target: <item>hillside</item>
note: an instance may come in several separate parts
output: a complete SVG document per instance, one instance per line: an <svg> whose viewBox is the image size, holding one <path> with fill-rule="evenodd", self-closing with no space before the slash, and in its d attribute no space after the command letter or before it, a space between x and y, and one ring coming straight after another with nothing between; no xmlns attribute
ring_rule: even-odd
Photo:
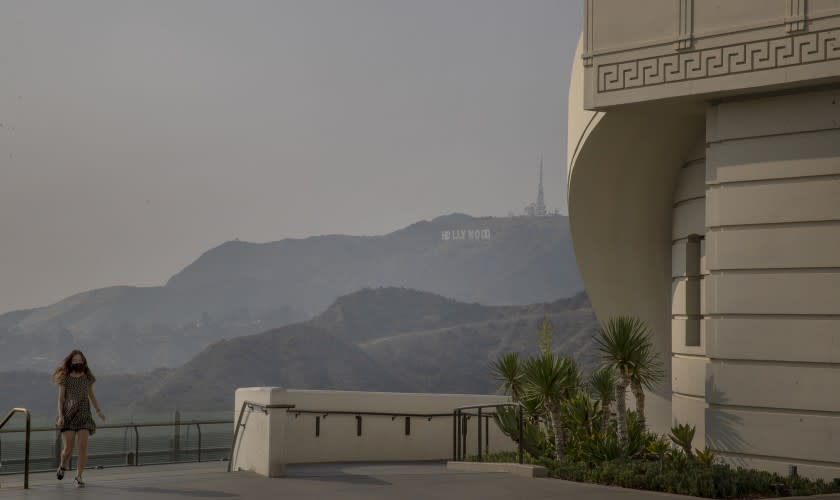
<svg viewBox="0 0 840 500"><path fill-rule="evenodd" d="M258 244L235 241L226 243L208 252L168 281L166 288L179 291L236 290L257 307L264 307L279 302L315 314L339 297L366 287L398 286L427 291L462 301L486 304L526 304L550 300L576 293L582 289L572 249L567 218L563 216L542 217L478 218L456 214L417 223L384 236L367 237L331 235ZM487 239L465 231L486 230ZM451 239L444 239L444 230L451 233Z"/></svg>
<svg viewBox="0 0 840 500"><path fill-rule="evenodd" d="M486 320L502 314L506 310L519 308L508 308L483 306L477 303L469 304L429 293L424 293L410 289L390 287L377 289L366 289L340 297L324 312L309 322L352 342L385 337L404 332L411 332Z"/></svg>
<svg viewBox="0 0 840 500"><path fill-rule="evenodd" d="M582 289L571 246L567 218L562 216L543 217L479 218L456 214L417 223L383 236L330 235L263 243L230 241L208 251L160 287L112 287L79 293L50 306L0 315L0 346L7 361L0 370L51 370L69 350L77 346L99 361L100 373L141 373L160 367L178 367L215 341L253 334L311 318L344 295L360 289L393 286L423 290L468 303L525 305L569 296ZM366 312L342 321L353 339L367 338ZM400 326L397 316L382 328L419 329L436 323L428 318ZM327 323L348 312L340 304L321 319ZM477 319L484 316L482 306L472 306ZM447 316L444 304L437 313ZM431 303L417 307L437 307Z"/></svg>
<svg viewBox="0 0 840 500"><path fill-rule="evenodd" d="M235 388L247 386L277 386L301 389L332 389L386 391L400 390L411 385L400 374L388 370L354 344L324 330L304 324L285 326L272 331L220 342L209 347L185 365L173 371L141 404L147 408L170 409L176 400L181 408L199 408L212 409L232 407Z"/></svg>
<svg viewBox="0 0 840 500"><path fill-rule="evenodd" d="M418 392L493 393L497 387L492 375L492 364L505 352L518 352L524 354L537 354L538 346L536 331L545 316L555 325L554 350L575 357L585 371L597 366L599 359L593 340L597 332L597 324L590 308L557 308L558 302L533 313L508 314L504 319L495 319L432 330L407 333L360 343L361 349L388 369L400 373L412 382L411 391Z"/></svg>
<svg viewBox="0 0 840 500"><path fill-rule="evenodd" d="M425 392L492 393L497 388L492 376L492 364L503 352L512 351L528 354L537 352L537 327L545 316L556 326L554 350L576 356L586 370L594 368L597 356L594 339L598 324L584 295L549 303L512 307L499 306L493 307L457 302L432 294L396 288L374 290L364 290L341 298L322 315L307 323L288 326L260 334L220 342L209 347L183 367L172 371L143 404L149 407L168 408L175 399L189 402L191 406L212 408L232 406L235 387L270 385L294 388Z"/></svg>

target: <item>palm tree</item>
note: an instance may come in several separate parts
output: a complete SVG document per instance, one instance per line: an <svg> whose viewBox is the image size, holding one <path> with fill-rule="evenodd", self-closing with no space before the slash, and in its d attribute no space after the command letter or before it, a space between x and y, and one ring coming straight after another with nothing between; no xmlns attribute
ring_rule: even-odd
<svg viewBox="0 0 840 500"><path fill-rule="evenodd" d="M495 362L493 368L494 376L500 384L500 388L506 394L510 395L513 402L519 402L521 398L524 373L524 366L520 359L519 354L515 352L510 352L505 354Z"/></svg>
<svg viewBox="0 0 840 500"><path fill-rule="evenodd" d="M562 457L565 438L561 415L562 405L580 388L580 373L574 360L568 357L561 357L551 352L538 357L530 358L525 364L525 382L523 386L523 397L538 403L543 409L546 417L553 430L556 454L558 460Z"/></svg>
<svg viewBox="0 0 840 500"><path fill-rule="evenodd" d="M664 371L648 339L648 345L641 349L638 355L638 360L636 365L637 369L631 373L630 380L630 387L636 401L637 412L639 416L642 429L646 429L645 406L645 394L644 389L652 390L654 386L664 375Z"/></svg>
<svg viewBox="0 0 840 500"><path fill-rule="evenodd" d="M694 461L694 455L692 451L692 444L694 439L696 428L688 424L680 424L676 423L671 429L671 432L669 438L684 451L685 455L691 460Z"/></svg>
<svg viewBox="0 0 840 500"><path fill-rule="evenodd" d="M626 391L629 386L635 397L642 428L645 428L645 398L643 388L652 388L653 384L662 378L664 373L653 349L648 328L642 320L634 317L618 316L609 319L601 328L596 340L606 364L618 374L615 393L619 435L623 441L627 434L626 407Z"/></svg>
<svg viewBox="0 0 840 500"><path fill-rule="evenodd" d="M603 366L591 374L589 381L589 385L596 397L600 400L601 404L600 426L602 430L606 430L613 419L610 411L612 402L615 397L616 385L616 379L615 372L611 367Z"/></svg>
<svg viewBox="0 0 840 500"><path fill-rule="evenodd" d="M563 418L564 427L571 431L572 437L577 439L580 442L589 439L593 433L598 432L598 415L601 414L601 403L584 390L579 390L567 401L563 404L561 413Z"/></svg>
<svg viewBox="0 0 840 500"><path fill-rule="evenodd" d="M521 444L524 450L533 457L540 457L545 454L546 444L543 431L540 427L539 423L529 418L523 420ZM523 407L498 407L493 415L493 419L501 431L503 433L516 443L520 443L519 411L523 411Z"/></svg>

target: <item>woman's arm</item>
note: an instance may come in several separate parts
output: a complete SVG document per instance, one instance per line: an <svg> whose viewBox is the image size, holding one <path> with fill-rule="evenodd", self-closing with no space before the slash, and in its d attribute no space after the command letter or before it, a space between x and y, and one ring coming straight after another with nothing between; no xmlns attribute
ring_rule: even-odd
<svg viewBox="0 0 840 500"><path fill-rule="evenodd" d="M59 384L59 390L57 402L57 424L61 427L63 423L63 404L65 393L65 388L64 384Z"/></svg>
<svg viewBox="0 0 840 500"><path fill-rule="evenodd" d="M96 411L100 418L100 419L105 420L105 416L101 410L95 396L94 389L94 384L91 384L89 388L89 398Z"/></svg>

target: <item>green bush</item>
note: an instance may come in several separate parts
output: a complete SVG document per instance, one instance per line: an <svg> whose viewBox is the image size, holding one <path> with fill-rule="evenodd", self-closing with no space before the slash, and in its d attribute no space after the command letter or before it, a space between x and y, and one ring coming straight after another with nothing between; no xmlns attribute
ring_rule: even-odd
<svg viewBox="0 0 840 500"><path fill-rule="evenodd" d="M829 483L821 480L811 480L800 477L784 477L766 472L732 467L725 464L698 464L685 459L678 469L671 460L665 460L663 469L660 473L660 462L635 459L631 460L615 460L592 464L581 462L543 462L548 468L551 477L569 480L711 498L744 498L798 496L835 493L840 492L840 480ZM687 459L686 455L679 449L680 456Z"/></svg>
<svg viewBox="0 0 840 500"><path fill-rule="evenodd" d="M548 447L546 437L538 425L534 424L530 419L523 419L523 447L525 451L535 456L542 456L548 453ZM498 407L493 417L496 424L503 433L514 441L518 443L519 436L518 419L518 412L516 408L512 407Z"/></svg>
<svg viewBox="0 0 840 500"><path fill-rule="evenodd" d="M537 458L525 452L524 463L546 466L551 477L567 480L710 498L746 498L799 496L840 493L840 478L830 482L799 477L785 477L767 472L741 468L719 463L703 463L699 460L692 461L680 447L673 446L664 451L663 443L669 443L664 436L654 436L643 456L635 458L628 458L616 439L606 437L618 451L611 452L620 458L605 460L574 460L569 457L559 462L545 457ZM517 452L502 452L483 457L485 462L518 462ZM476 461L476 456L467 457L467 461Z"/></svg>
<svg viewBox="0 0 840 500"><path fill-rule="evenodd" d="M545 320L539 334L541 356L523 359L509 352L494 365L494 372L504 391L511 396L525 416L523 443L526 463L544 465L552 477L576 481L711 498L755 498L840 493L840 477L829 483L735 467L720 462L710 448L694 450L695 426L675 423L668 435L657 435L647 430L643 414L644 394L641 389L661 376L660 363L651 350L646 326L636 318L612 318L601 331L599 341L606 364L587 378L581 374L572 358L557 355L551 351L552 328ZM500 408L494 419L501 430L511 438L518 439L518 414L514 408ZM517 453L496 453L484 458L485 461L517 462ZM625 391L630 385L640 413L625 410Z"/></svg>

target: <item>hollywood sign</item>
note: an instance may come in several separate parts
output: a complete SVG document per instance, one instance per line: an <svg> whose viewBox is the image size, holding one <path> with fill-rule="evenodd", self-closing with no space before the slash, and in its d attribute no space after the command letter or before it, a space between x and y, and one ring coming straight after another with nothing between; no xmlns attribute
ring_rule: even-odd
<svg viewBox="0 0 840 500"><path fill-rule="evenodd" d="M455 230L444 230L441 234L441 238L443 241L458 240L491 240L491 233L489 229L457 229Z"/></svg>

